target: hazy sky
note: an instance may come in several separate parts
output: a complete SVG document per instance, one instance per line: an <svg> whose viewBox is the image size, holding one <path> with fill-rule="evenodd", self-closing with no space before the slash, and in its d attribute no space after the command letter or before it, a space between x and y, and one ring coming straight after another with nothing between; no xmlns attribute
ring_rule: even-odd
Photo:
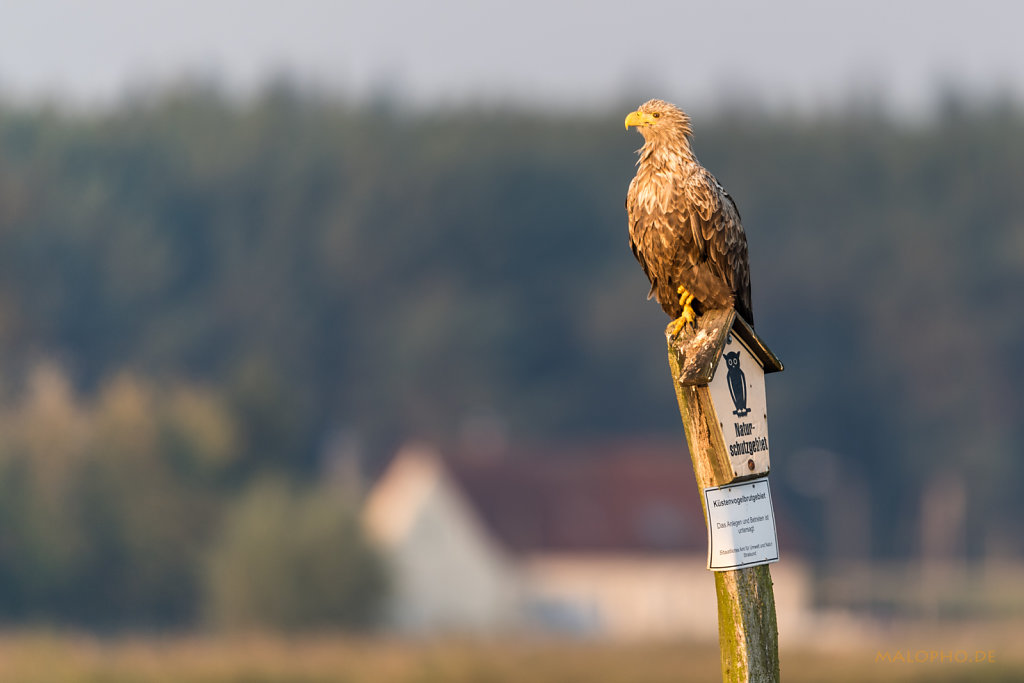
<svg viewBox="0 0 1024 683"><path fill-rule="evenodd" d="M929 102L937 84L950 83L981 95L1003 89L1024 100L1024 2L909 0L714 2L517 0L511 3L457 0L0 0L0 92L20 97L57 96L86 102L111 100L129 88L162 83L185 74L210 76L244 93L280 73L358 96L383 90L414 103L460 102L468 99L513 100L563 108L604 102L612 98L658 96L689 106L752 96L770 105L811 107L841 103L850 91L871 92L897 110L914 110Z"/></svg>

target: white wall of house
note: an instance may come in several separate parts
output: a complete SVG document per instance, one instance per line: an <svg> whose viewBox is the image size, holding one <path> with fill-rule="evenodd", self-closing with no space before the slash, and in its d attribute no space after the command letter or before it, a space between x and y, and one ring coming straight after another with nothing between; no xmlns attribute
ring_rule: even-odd
<svg viewBox="0 0 1024 683"><path fill-rule="evenodd" d="M445 473L439 459L428 450L408 449L400 454L372 492L366 506L364 519L369 533L389 559L394 581L389 614L391 626L402 632L417 633L445 631L483 633L509 631L522 626L521 584L516 565L491 538L456 487Z"/></svg>
<svg viewBox="0 0 1024 683"><path fill-rule="evenodd" d="M610 638L649 638L675 636L714 637L717 631L717 617L714 578L704 567L704 557L677 556L669 557L616 555L561 554L533 556L526 561L524 567L529 587L528 599L532 607L531 614L565 616L567 623L572 624L574 614L581 633Z"/></svg>
<svg viewBox="0 0 1024 683"><path fill-rule="evenodd" d="M441 460L428 449L407 448L399 454L369 495L364 511L364 524L387 558L394 576L388 625L399 632L484 634L527 632L618 639L685 637L699 639L717 639L717 607L713 572L707 571L705 554L643 554L543 553L522 557L509 555L493 537L447 473ZM787 557L771 566L781 636L808 632L810 610L809 575L800 559Z"/></svg>
<svg viewBox="0 0 1024 683"><path fill-rule="evenodd" d="M706 569L706 555L597 555L589 554L545 554L530 556L523 564L526 599L531 617L543 619L548 628L614 639L642 639L676 637L717 639L717 603L714 574ZM783 633L801 628L809 614L808 576L802 561L791 559L771 566L780 629Z"/></svg>

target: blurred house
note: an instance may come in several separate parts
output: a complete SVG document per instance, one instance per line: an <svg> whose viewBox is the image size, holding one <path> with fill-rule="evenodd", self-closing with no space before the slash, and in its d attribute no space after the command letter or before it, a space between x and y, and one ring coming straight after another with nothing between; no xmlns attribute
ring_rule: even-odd
<svg viewBox="0 0 1024 683"><path fill-rule="evenodd" d="M541 632L616 638L685 636L715 638L718 630L714 577L706 568L706 531L690 463L684 448L640 442L605 445L599 451L543 453L512 457L445 457L425 446L408 446L399 453L369 493L364 514L367 529L392 563L394 588L388 617L392 628L405 633L444 632L482 633ZM805 616L810 595L804 564L788 552L784 529L780 529L783 561L772 566L781 628Z"/></svg>

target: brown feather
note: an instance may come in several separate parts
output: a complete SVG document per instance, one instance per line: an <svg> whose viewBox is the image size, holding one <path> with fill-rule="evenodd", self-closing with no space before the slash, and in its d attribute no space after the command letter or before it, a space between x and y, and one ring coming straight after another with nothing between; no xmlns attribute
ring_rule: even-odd
<svg viewBox="0 0 1024 683"><path fill-rule="evenodd" d="M689 117L675 106L659 100L651 100L639 107L640 112L658 115L652 124L638 126L646 141L639 153L637 173L630 184L626 202L631 249L652 284L648 299L653 295L666 313L674 319L682 314L677 288L682 285L694 296L697 314L712 309L733 307L753 326L746 237L736 205L710 172L700 165L690 148L689 139L692 134Z"/></svg>

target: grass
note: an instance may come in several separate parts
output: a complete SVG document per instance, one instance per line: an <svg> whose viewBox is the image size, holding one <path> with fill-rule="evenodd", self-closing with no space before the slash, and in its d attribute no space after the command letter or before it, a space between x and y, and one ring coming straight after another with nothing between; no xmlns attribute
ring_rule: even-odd
<svg viewBox="0 0 1024 683"><path fill-rule="evenodd" d="M716 644L672 643L617 644L543 641L406 641L337 636L291 638L271 635L208 637L126 637L103 639L82 635L31 632L0 635L0 681L16 683L403 683L572 683L658 683L721 680ZM782 650L782 680L787 682L932 681L942 682L977 681L994 683L1024 680L1024 661L996 652L995 663L903 662L876 662L877 650L860 649L840 654L806 650Z"/></svg>

